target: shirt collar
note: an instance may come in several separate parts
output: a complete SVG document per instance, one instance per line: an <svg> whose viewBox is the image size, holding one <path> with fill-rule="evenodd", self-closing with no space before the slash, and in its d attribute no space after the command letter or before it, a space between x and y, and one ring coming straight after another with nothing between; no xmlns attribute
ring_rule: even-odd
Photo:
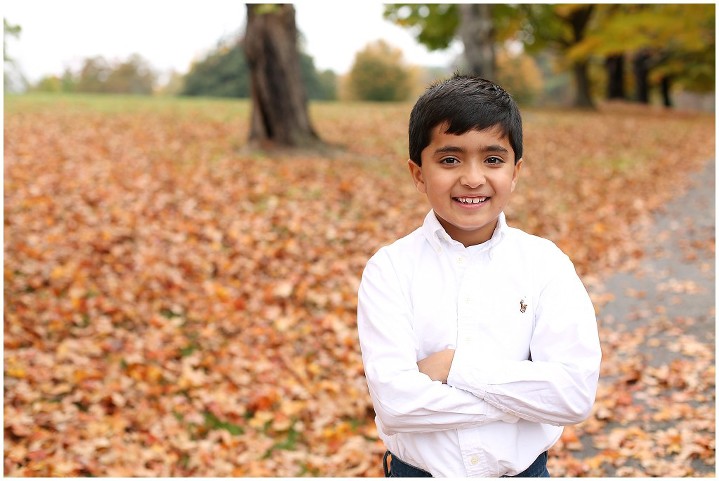
<svg viewBox="0 0 719 481"><path fill-rule="evenodd" d="M464 249L464 246L459 242L451 238L437 218L433 210L430 210L426 216L422 227L423 233L432 247L437 253L441 252L443 248L452 248L456 249L458 247ZM491 238L487 241L476 246L470 246L470 248L476 248L477 251L483 251L495 247L506 234L508 228L504 212L501 212L498 218L497 226Z"/></svg>

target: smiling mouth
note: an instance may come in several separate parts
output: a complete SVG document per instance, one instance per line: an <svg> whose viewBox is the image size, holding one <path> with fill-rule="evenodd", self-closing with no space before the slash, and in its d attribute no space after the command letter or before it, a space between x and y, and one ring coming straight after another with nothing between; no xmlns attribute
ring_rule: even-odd
<svg viewBox="0 0 719 481"><path fill-rule="evenodd" d="M461 204L468 205L481 204L486 202L489 198L490 197L483 196L485 197L454 197L453 199Z"/></svg>

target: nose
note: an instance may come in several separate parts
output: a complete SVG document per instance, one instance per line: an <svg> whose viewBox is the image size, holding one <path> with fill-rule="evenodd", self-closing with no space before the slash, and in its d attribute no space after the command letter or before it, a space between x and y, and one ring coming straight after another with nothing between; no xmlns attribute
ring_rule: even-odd
<svg viewBox="0 0 719 481"><path fill-rule="evenodd" d="M479 187L485 183L486 179L485 174L481 166L474 162L470 162L466 164L465 163L465 167L460 178L460 183L465 186L471 188L475 188Z"/></svg>

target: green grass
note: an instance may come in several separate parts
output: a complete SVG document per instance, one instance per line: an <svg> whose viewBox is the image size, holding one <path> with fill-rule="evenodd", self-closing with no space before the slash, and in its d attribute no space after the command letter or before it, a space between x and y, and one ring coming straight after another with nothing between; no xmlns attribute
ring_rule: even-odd
<svg viewBox="0 0 719 481"><path fill-rule="evenodd" d="M10 115L20 112L32 112L59 109L69 112L92 112L116 114L145 112L162 113L182 116L193 115L200 115L211 119L222 120L238 116L248 116L250 105L248 99L227 99L195 97L149 96L98 94L64 94L30 93L28 94L5 94L4 100L5 110L5 115Z"/></svg>
<svg viewBox="0 0 719 481"><path fill-rule="evenodd" d="M219 429L225 430L233 435L239 435L244 434L244 430L241 426L225 421L220 420L217 416L206 410L203 414L205 421L205 426L208 430Z"/></svg>

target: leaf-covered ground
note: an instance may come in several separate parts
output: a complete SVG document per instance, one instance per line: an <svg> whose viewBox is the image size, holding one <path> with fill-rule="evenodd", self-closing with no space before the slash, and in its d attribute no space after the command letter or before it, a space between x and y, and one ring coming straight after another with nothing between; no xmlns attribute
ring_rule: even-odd
<svg viewBox="0 0 719 481"><path fill-rule="evenodd" d="M380 247L419 226L429 205L414 189L405 166L407 116L412 105L314 104L310 113L323 139L343 147L325 153L259 154L244 149L249 113L245 102L229 101L70 97L9 97L5 103L4 216L4 475L14 476L381 476L382 445L377 440L355 329L356 292L365 261ZM699 171L715 151L713 116L614 105L593 112L527 110L525 114L525 169L508 213L509 223L553 240L571 256L596 302L604 350L602 381L592 418L567 430L549 458L555 475L706 475L714 472L714 350L669 337L679 355L653 367L641 362L641 345L652 345L657 324L647 312L643 329L617 329L622 320L605 316L602 309L617 297L604 286L616 270L635 270L647 259L652 213L681 195L691 173ZM694 287L665 280L665 288L681 297ZM702 245L686 245L689 251L713 249L713 238ZM664 424L637 423L639 418Z"/></svg>

